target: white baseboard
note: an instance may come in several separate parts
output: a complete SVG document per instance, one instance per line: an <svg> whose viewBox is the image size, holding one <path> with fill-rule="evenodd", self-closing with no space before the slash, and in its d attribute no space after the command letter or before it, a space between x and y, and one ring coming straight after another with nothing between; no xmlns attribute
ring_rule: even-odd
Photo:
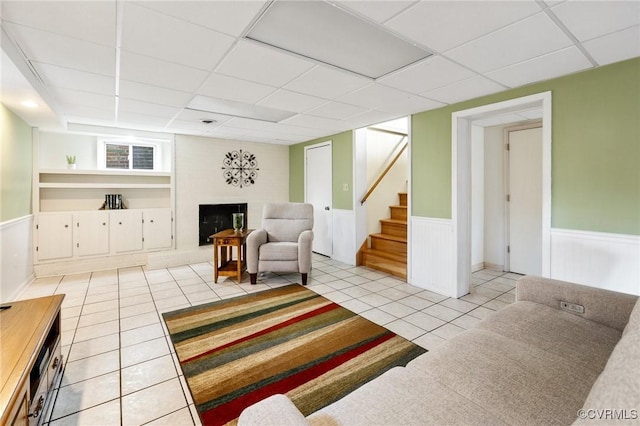
<svg viewBox="0 0 640 426"><path fill-rule="evenodd" d="M83 273L123 268L137 266L143 266L147 264L147 255L150 253L130 253L132 254L107 256L87 259L76 259L46 263L42 263L34 265L35 277L41 277L63 275Z"/></svg>
<svg viewBox="0 0 640 426"><path fill-rule="evenodd" d="M595 287L633 294L640 295L640 236L560 229L551 228L551 278L570 281Z"/></svg>
<svg viewBox="0 0 640 426"><path fill-rule="evenodd" d="M186 250L176 250L150 253L148 254L147 267L150 269L157 269L206 262L212 262L213 258L213 245L208 245Z"/></svg>

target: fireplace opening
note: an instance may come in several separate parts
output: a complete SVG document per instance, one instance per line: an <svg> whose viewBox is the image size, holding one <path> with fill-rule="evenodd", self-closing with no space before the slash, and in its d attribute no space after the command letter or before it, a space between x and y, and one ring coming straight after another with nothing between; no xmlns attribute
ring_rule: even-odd
<svg viewBox="0 0 640 426"><path fill-rule="evenodd" d="M214 234L224 230L233 228L232 217L232 213L244 213L244 223L243 228L246 229L248 221L247 214L247 203L241 203L237 204L215 204L199 205L199 246L210 245L214 242L209 237Z"/></svg>

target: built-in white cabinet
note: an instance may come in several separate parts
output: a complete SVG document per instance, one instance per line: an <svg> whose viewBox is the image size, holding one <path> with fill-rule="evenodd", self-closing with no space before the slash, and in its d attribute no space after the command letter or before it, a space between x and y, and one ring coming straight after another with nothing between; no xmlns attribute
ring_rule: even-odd
<svg viewBox="0 0 640 426"><path fill-rule="evenodd" d="M155 250L167 249L171 248L173 244L172 221L172 212L168 209L145 209L143 213L144 214L143 223L143 244L144 250L150 251Z"/></svg>
<svg viewBox="0 0 640 426"><path fill-rule="evenodd" d="M39 261L52 260L59 260L73 257L73 213L69 212L57 212L55 213L48 213L39 215L36 224L36 255Z"/></svg>
<svg viewBox="0 0 640 426"><path fill-rule="evenodd" d="M109 254L109 234L110 236L109 212L105 211L84 211L75 213L75 226L74 230L75 234L75 242L76 256L81 257L86 256L105 255Z"/></svg>
<svg viewBox="0 0 640 426"><path fill-rule="evenodd" d="M67 212L48 212L36 214L36 258L38 262L55 261L112 255L118 255L138 252L171 249L173 245L173 215L171 209L158 208L154 209L134 209Z"/></svg>
<svg viewBox="0 0 640 426"><path fill-rule="evenodd" d="M119 254L143 250L143 210L115 210L110 212L110 225L111 231L110 235L111 251L115 254Z"/></svg>

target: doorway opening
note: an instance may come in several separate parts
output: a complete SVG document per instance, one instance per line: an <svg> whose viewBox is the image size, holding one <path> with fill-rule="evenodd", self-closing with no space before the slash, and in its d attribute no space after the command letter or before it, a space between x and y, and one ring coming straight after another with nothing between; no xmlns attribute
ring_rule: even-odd
<svg viewBox="0 0 640 426"><path fill-rule="evenodd" d="M474 251L477 247L478 235L481 228L474 211L478 212L477 189L474 184L477 180L479 166L474 167L473 157L478 146L473 143L484 137L484 128L497 125L523 121L529 119L539 119L542 143L538 183L541 206L538 215L535 233L541 239L536 253L539 257L539 275L548 276L550 268L551 187L551 92L546 92L457 112L452 115L452 221L454 254L456 261L453 273L454 281L450 293L460 297L469 292L472 270L477 264ZM482 179L486 176L482 170ZM505 206L504 200L500 204Z"/></svg>

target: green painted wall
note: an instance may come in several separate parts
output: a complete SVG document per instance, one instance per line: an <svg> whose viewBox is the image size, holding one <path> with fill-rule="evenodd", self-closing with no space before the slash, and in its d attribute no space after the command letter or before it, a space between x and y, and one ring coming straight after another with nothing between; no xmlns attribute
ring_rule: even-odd
<svg viewBox="0 0 640 426"><path fill-rule="evenodd" d="M0 144L0 222L18 218L32 213L32 160L33 156L32 145L32 131L31 127L2 104L0 104L0 129L1 135Z"/></svg>
<svg viewBox="0 0 640 426"><path fill-rule="evenodd" d="M289 197L292 202L304 202L304 146L311 145L332 140L332 170L333 194L332 198L333 208L338 209L353 210L353 195L352 191L353 173L353 131L345 132L297 144L293 145L289 147L290 174L289 181ZM349 191L343 191L343 184L348 184Z"/></svg>
<svg viewBox="0 0 640 426"><path fill-rule="evenodd" d="M457 111L547 91L552 91L552 227L582 230L640 235L640 58L631 60L511 90L434 110L416 114L412 118L412 215L426 217L451 218L451 113Z"/></svg>

